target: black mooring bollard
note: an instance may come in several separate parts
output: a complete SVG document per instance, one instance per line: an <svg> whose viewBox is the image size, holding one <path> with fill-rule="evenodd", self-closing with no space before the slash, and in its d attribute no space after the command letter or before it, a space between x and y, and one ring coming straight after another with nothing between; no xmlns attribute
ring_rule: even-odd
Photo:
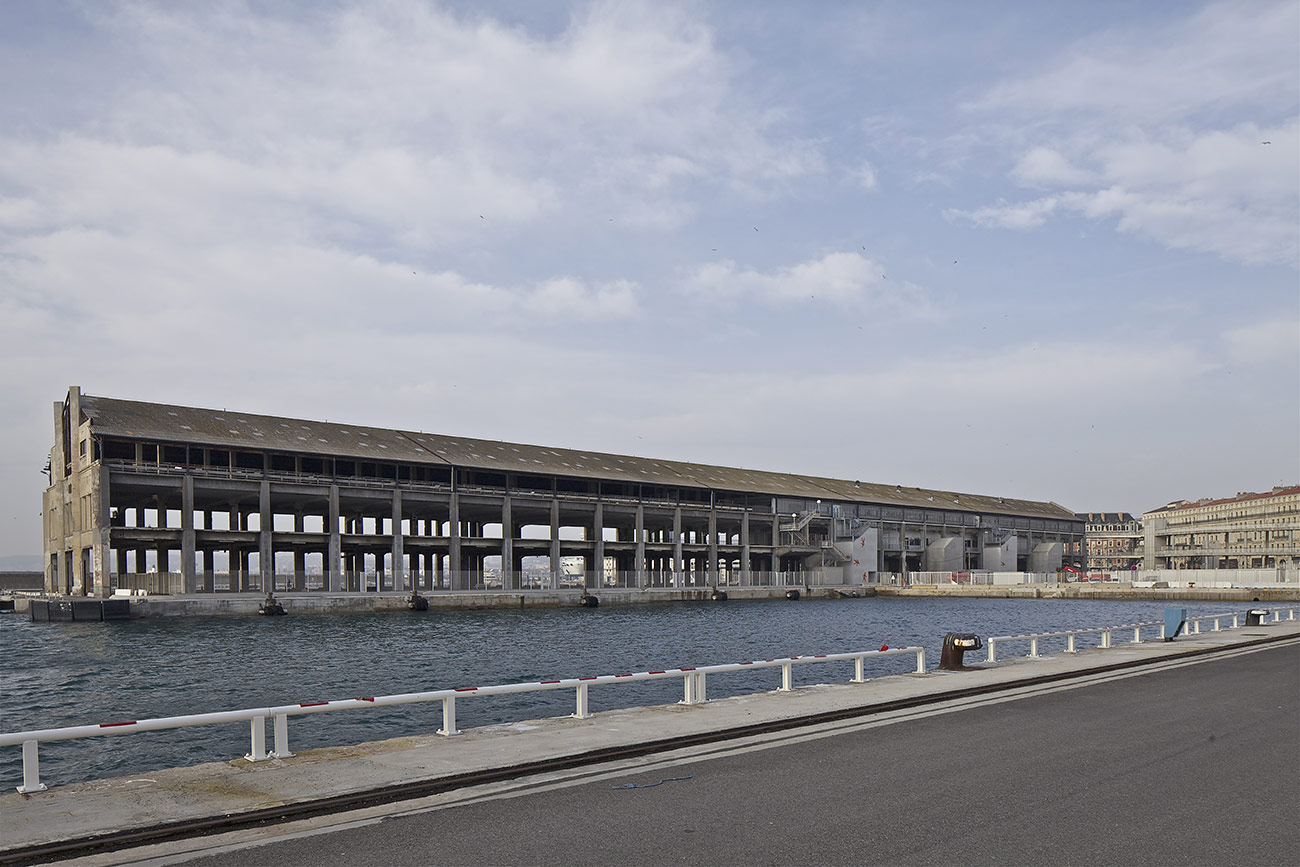
<svg viewBox="0 0 1300 867"><path fill-rule="evenodd" d="M968 669L963 663L963 656L966 651L979 649L984 646L980 637L974 634L966 634L948 633L944 639L939 666L941 670L959 671Z"/></svg>
<svg viewBox="0 0 1300 867"><path fill-rule="evenodd" d="M1270 613L1265 609L1251 609L1246 612L1245 626L1255 626L1262 625L1262 620Z"/></svg>

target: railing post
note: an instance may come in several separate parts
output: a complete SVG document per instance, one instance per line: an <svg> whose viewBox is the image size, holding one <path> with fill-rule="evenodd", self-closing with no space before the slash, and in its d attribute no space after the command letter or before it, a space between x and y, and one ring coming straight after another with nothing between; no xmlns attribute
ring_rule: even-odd
<svg viewBox="0 0 1300 867"><path fill-rule="evenodd" d="M855 665L855 674L852 682L858 683L862 683L866 681L865 674L865 657L859 656L854 659Z"/></svg>
<svg viewBox="0 0 1300 867"><path fill-rule="evenodd" d="M1135 626L1134 630L1134 634L1133 643L1140 643L1141 641L1140 634L1141 626Z"/></svg>
<svg viewBox="0 0 1300 867"><path fill-rule="evenodd" d="M684 696L681 704L691 705L695 703L695 680L693 672L686 672L684 675Z"/></svg>
<svg viewBox="0 0 1300 867"><path fill-rule="evenodd" d="M1213 619L1214 623L1213 630L1211 630L1216 632L1220 630L1220 617L1214 617Z"/></svg>
<svg viewBox="0 0 1300 867"><path fill-rule="evenodd" d="M793 691L793 682L792 663L785 663L781 665L782 675L782 684L779 691Z"/></svg>
<svg viewBox="0 0 1300 867"><path fill-rule="evenodd" d="M575 712L572 716L576 719L586 719L591 717L588 707L588 683L579 683L576 688L576 705Z"/></svg>
<svg viewBox="0 0 1300 867"><path fill-rule="evenodd" d="M1030 638L1031 651L1029 655L1031 658L1035 658L1039 657L1038 646L1038 637Z"/></svg>
<svg viewBox="0 0 1300 867"><path fill-rule="evenodd" d="M996 661L996 640L990 637L988 644L988 654L987 661L991 663Z"/></svg>
<svg viewBox="0 0 1300 867"><path fill-rule="evenodd" d="M244 757L251 762L263 761L269 758L265 749L265 715L255 715L251 721L251 746L250 753Z"/></svg>
<svg viewBox="0 0 1300 867"><path fill-rule="evenodd" d="M289 749L288 742L287 722L288 718L287 714L280 713L274 715L274 750L272 755L277 758L287 758L295 756Z"/></svg>
<svg viewBox="0 0 1300 867"><path fill-rule="evenodd" d="M703 703L707 702L706 676L706 672L696 672L696 686L695 691L696 695L696 699L699 703Z"/></svg>
<svg viewBox="0 0 1300 867"><path fill-rule="evenodd" d="M16 788L18 792L24 794L46 790L46 786L39 781L39 759L38 752L39 742L35 740L23 741L22 748L23 770L23 784Z"/></svg>
<svg viewBox="0 0 1300 867"><path fill-rule="evenodd" d="M452 736L460 733L456 727L456 721L455 696L447 696L442 699L443 707L443 727L437 730L437 734L445 736Z"/></svg>
<svg viewBox="0 0 1300 867"><path fill-rule="evenodd" d="M1066 653L1075 653L1075 633L1070 633L1067 637L1067 646Z"/></svg>
<svg viewBox="0 0 1300 867"><path fill-rule="evenodd" d="M1232 627L1234 629L1239 628L1239 615L1233 613L1232 620L1233 620Z"/></svg>
<svg viewBox="0 0 1300 867"><path fill-rule="evenodd" d="M924 674L926 670L925 661L925 651L924 647L917 647L917 668L916 673L920 674Z"/></svg>

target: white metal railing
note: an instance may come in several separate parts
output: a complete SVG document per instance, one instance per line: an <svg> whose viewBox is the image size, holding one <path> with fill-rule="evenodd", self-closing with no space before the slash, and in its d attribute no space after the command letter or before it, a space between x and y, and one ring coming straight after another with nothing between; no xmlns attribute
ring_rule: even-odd
<svg viewBox="0 0 1300 867"><path fill-rule="evenodd" d="M460 734L456 726L456 704L457 698L574 689L576 701L573 719L590 719L588 692L591 686L676 678L684 679L684 705L705 703L707 675L766 668L781 668L781 692L793 691L793 666L812 663L854 661L856 671L851 682L864 683L867 659L910 654L916 655L916 673L925 673L925 649L920 646L893 648L886 646L879 650L797 656L748 662L509 684L458 688L382 696L312 702L266 707L0 734L0 746L22 746L23 784L17 788L22 794L46 789L40 781L38 748L40 743L216 724L250 722L251 734L249 761L292 757L288 740L288 717L332 711L365 709L437 701L442 703L443 725L436 733L446 736ZM265 726L268 717L273 721L273 751L267 752Z"/></svg>
<svg viewBox="0 0 1300 867"><path fill-rule="evenodd" d="M1101 648L1113 647L1113 633L1133 631L1132 643L1141 643L1142 629L1159 627L1159 638L1165 638L1164 631L1165 622L1160 620L1111 626L1051 632L990 637L986 640L989 662L995 662L997 645L1001 643L1029 641L1030 647L1029 658L1040 658L1039 641L1043 639L1066 638L1066 653L1076 652L1075 636L1093 634L1101 634ZM1202 622L1213 622L1211 631L1220 631L1222 622L1231 619L1233 628L1239 628L1241 618L1245 616L1240 611L1218 614L1188 617L1183 634L1200 634ZM1269 622L1265 619L1271 613L1274 623L1282 620L1284 611L1289 615L1284 619L1295 620L1297 607L1259 609L1268 612L1261 617L1261 623Z"/></svg>

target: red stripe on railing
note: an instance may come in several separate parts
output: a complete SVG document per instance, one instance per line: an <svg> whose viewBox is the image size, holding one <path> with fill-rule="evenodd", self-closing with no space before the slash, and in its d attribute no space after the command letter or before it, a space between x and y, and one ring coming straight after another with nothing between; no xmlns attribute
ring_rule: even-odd
<svg viewBox="0 0 1300 867"><path fill-rule="evenodd" d="M455 688L454 691L461 692L476 691L479 687L468 687L464 688Z"/></svg>
<svg viewBox="0 0 1300 867"><path fill-rule="evenodd" d="M354 700L361 701L370 702L374 702L374 697L358 697Z"/></svg>
<svg viewBox="0 0 1300 867"><path fill-rule="evenodd" d="M693 671L697 669L694 667L684 667L679 669L679 671Z"/></svg>
<svg viewBox="0 0 1300 867"><path fill-rule="evenodd" d="M546 680L538 682L541 684L556 684L560 682L560 680Z"/></svg>
<svg viewBox="0 0 1300 867"><path fill-rule="evenodd" d="M737 664L741 665L751 665L755 664L751 661L748 661L739 663Z"/></svg>
<svg viewBox="0 0 1300 867"><path fill-rule="evenodd" d="M329 701L316 701L314 702L304 702L300 703L299 707L309 707L329 705Z"/></svg>
<svg viewBox="0 0 1300 867"><path fill-rule="evenodd" d="M666 673L666 672L662 670L657 670L659 671L652 671L646 672L649 674L659 674Z"/></svg>
<svg viewBox="0 0 1300 867"><path fill-rule="evenodd" d="M579 677L578 680L581 681L588 681L597 679L597 676L586 676L584 677Z"/></svg>
<svg viewBox="0 0 1300 867"><path fill-rule="evenodd" d="M123 721L121 722L103 723L99 724L99 727L114 727L135 725L137 721Z"/></svg>

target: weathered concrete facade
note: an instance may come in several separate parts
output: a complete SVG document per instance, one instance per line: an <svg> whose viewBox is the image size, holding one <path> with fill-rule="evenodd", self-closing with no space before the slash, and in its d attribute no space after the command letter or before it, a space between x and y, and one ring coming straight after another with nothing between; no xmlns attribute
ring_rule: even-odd
<svg viewBox="0 0 1300 867"><path fill-rule="evenodd" d="M45 500L45 587L52 593L107 595L117 586L186 593L261 589L386 590L557 590L565 581L561 559L583 558L582 586L642 588L845 583L861 573L919 571L927 549L969 569L985 568L984 551L1016 536L1027 567L1029 552L1055 551L1036 567L1059 568L1060 550L1083 539L1083 522L1056 504L721 467L89 396L74 386L54 411L55 439ZM872 534L873 563L852 568L855 541ZM546 564L541 579L525 562Z"/></svg>

